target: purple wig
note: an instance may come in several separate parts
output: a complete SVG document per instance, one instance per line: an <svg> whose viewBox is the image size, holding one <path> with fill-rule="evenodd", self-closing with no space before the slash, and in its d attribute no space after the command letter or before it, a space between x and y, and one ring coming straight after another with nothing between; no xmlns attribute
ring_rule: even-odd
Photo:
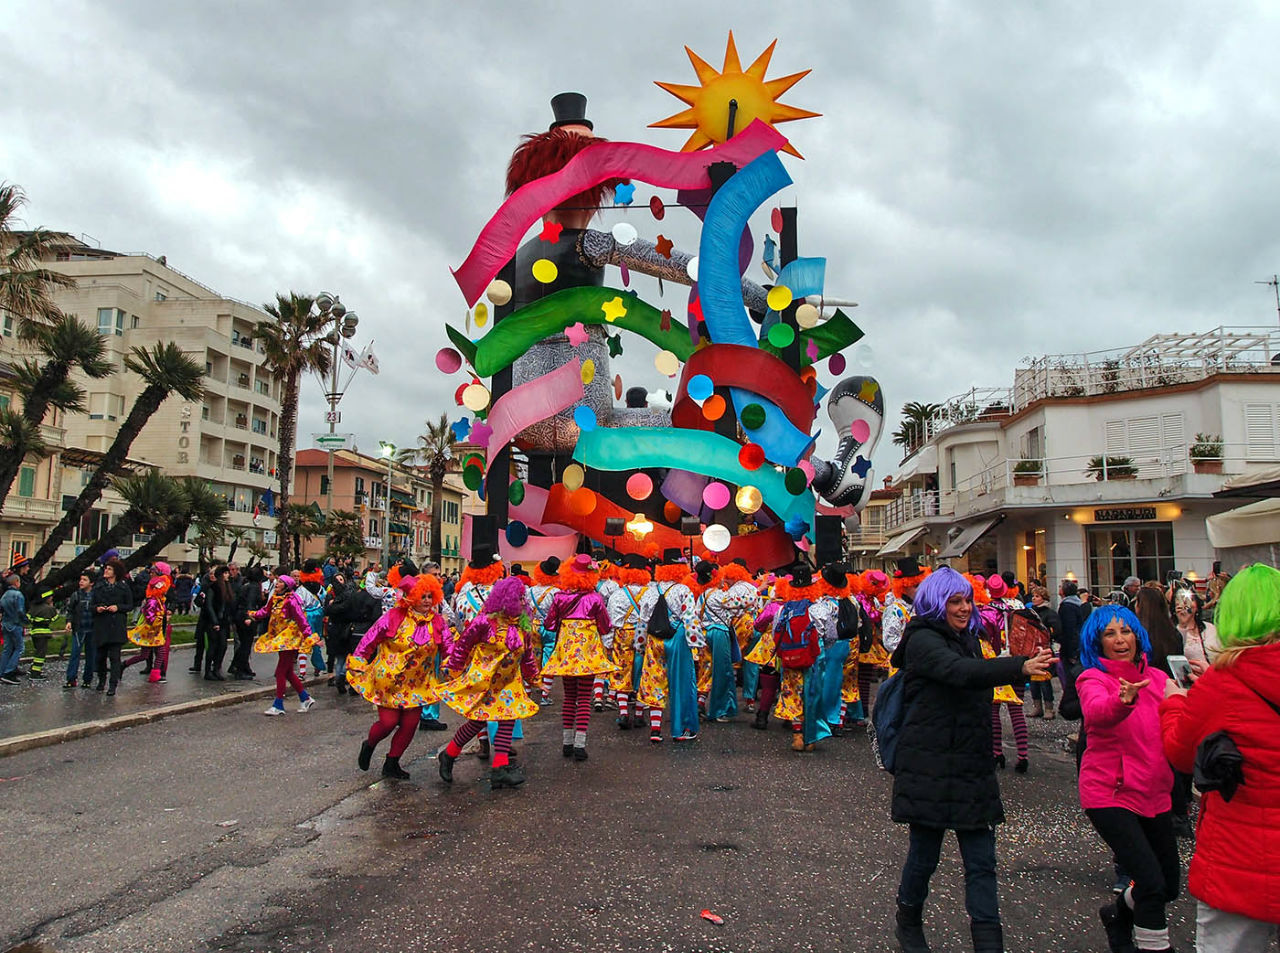
<svg viewBox="0 0 1280 953"><path fill-rule="evenodd" d="M503 614L513 618L519 617L526 611L525 596L525 585L519 577L507 576L496 582L482 607L487 614Z"/></svg>
<svg viewBox="0 0 1280 953"><path fill-rule="evenodd" d="M960 573L949 567L942 567L933 571L920 585L913 600L913 612L916 617L946 625L946 608L948 600L959 593L972 600L974 592L969 581ZM981 626L978 611L971 612L967 629L968 633L976 637L980 634Z"/></svg>

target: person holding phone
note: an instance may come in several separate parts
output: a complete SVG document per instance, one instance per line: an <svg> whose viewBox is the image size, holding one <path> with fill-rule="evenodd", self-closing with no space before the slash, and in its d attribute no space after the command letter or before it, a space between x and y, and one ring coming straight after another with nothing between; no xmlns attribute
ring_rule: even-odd
<svg viewBox="0 0 1280 953"><path fill-rule="evenodd" d="M1133 881L1112 904L1099 910L1112 953L1140 950L1170 950L1166 906L1177 897L1181 871L1172 813L1173 772L1160 743L1160 708L1169 678L1150 661L1151 646L1147 632L1136 616L1126 608L1110 605L1093 610L1081 632L1081 663L1085 668L1075 682L1089 743L1082 757L1078 783L1081 805L1090 821Z"/></svg>

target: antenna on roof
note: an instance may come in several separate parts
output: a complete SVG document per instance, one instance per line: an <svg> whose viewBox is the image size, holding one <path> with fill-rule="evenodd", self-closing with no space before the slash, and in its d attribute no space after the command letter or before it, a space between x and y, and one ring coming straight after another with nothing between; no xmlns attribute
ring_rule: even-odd
<svg viewBox="0 0 1280 953"><path fill-rule="evenodd" d="M1261 281L1255 281L1254 283L1267 285L1271 287L1275 293L1278 319L1280 316L1280 276L1274 274L1269 280Z"/></svg>

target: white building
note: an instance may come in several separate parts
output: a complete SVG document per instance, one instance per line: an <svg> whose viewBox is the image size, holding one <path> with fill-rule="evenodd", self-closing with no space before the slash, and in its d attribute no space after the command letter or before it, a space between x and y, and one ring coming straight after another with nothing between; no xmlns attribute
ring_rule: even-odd
<svg viewBox="0 0 1280 953"><path fill-rule="evenodd" d="M912 554L932 564L943 560L964 571L1013 570L1021 580L1077 578L1104 595L1130 575L1163 581L1172 570L1206 576L1216 555L1206 531L1206 518L1240 502L1213 497L1227 479L1274 467L1280 460L1280 330L1221 328L1201 334L1156 335L1136 347L1084 354L1046 356L1015 372L1012 388L974 391L948 401L930 421L891 483L903 494L885 507L884 530L890 538L876 554L885 560ZM1194 452L1199 433L1212 438ZM1221 444L1216 455L1206 445Z"/></svg>

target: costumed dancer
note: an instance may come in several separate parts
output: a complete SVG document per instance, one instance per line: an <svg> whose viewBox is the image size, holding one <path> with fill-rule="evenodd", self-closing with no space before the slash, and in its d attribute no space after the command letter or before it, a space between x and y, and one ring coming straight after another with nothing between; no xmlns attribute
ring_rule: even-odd
<svg viewBox="0 0 1280 953"><path fill-rule="evenodd" d="M562 564L558 557L552 556L539 563L532 571L533 585L528 589L535 625L534 639L538 644L540 669L544 667L550 657L555 645L555 632L546 628L545 620L555 596L559 591L559 572ZM552 702L550 693L554 677L544 673L540 676L541 705L546 706Z"/></svg>
<svg viewBox="0 0 1280 953"><path fill-rule="evenodd" d="M557 632L556 645L543 671L562 678L564 696L562 708L562 753L582 762L587 759L586 741L592 704L592 685L596 676L611 674L616 670L605 649L603 638L612 628L607 608L597 589L599 575L589 555L579 554L560 572L561 590L555 597L546 617L546 627Z"/></svg>
<svg viewBox="0 0 1280 953"><path fill-rule="evenodd" d="M823 648L819 663L822 672L821 717L831 735L842 736L848 708L846 697L846 683L851 682L853 701L857 701L856 690L856 642L858 638L859 614L856 604L849 600L848 573L843 563L836 562L825 565L821 571L821 601L833 610L836 621L836 640ZM852 657L854 666L851 672L849 666Z"/></svg>
<svg viewBox="0 0 1280 953"><path fill-rule="evenodd" d="M150 669L148 680L153 683L164 681L167 676L167 667L170 645L169 613L167 603L167 595L173 584L171 568L167 562L159 561L153 565L153 574L147 583L142 610L137 623L127 634L130 641L141 647L141 651L123 662L124 669L139 662L147 662Z"/></svg>
<svg viewBox="0 0 1280 953"><path fill-rule="evenodd" d="M703 621L711 658L711 684L707 707L708 718L717 722L727 722L737 714L735 663L741 660L742 638L739 633L741 628L751 629L759 606L759 596L747 569L739 563L731 563L718 570L715 587L703 593Z"/></svg>
<svg viewBox="0 0 1280 953"><path fill-rule="evenodd" d="M481 541L475 541L472 550L472 558L460 577L453 601L454 614L452 622L458 632L464 631L467 625L478 616L494 584L506 575L506 567L492 550L491 544ZM483 759L490 757L490 747L496 731L496 725L490 725L488 732L481 735L477 743L477 755ZM424 709L424 716L438 717L439 704ZM513 738L521 741L523 737L522 725L517 721Z"/></svg>
<svg viewBox="0 0 1280 953"><path fill-rule="evenodd" d="M705 641L695 597L684 581L689 575L687 564L678 561L678 550L667 553L669 561L654 570L654 583L643 592L640 605L641 623L637 628L637 650L643 645L644 652L638 694L638 701L649 709L650 741L655 744L662 742L661 727L663 709L667 710L671 733L676 743L696 740L698 729L697 693L692 655Z"/></svg>
<svg viewBox="0 0 1280 953"><path fill-rule="evenodd" d="M896 561L896 567L892 581L892 594L887 596L882 613L882 644L891 655L900 643L907 624L914 615L913 600L919 586L931 571L920 567L915 557L906 557Z"/></svg>
<svg viewBox="0 0 1280 953"><path fill-rule="evenodd" d="M607 605L611 596L618 590L620 584L617 579L617 567L611 562L607 560L600 560L598 564L600 579L596 590ZM605 706L606 688L611 699L613 691L612 678L608 678L604 675L597 675L593 681L592 692L593 709L598 712L603 711ZM606 648L608 643L606 638Z"/></svg>
<svg viewBox="0 0 1280 953"><path fill-rule="evenodd" d="M775 717L791 723L792 732L792 751L812 753L817 742L830 733L821 711L823 676L821 660L822 648L836 641L836 607L833 600L823 598L824 584L813 580L811 567L805 561L794 566L790 580L781 580L777 585L778 597L782 604L774 621L773 632L775 651L782 670L781 690L774 711Z"/></svg>
<svg viewBox="0 0 1280 953"><path fill-rule="evenodd" d="M777 593L779 578L771 575L769 581L761 595L762 608L755 620L753 628L757 634L756 641L744 657L744 666L748 664L756 667L757 692L755 716L752 727L758 730L767 730L769 715L778 695L781 680L773 631L774 623L781 606Z"/></svg>
<svg viewBox="0 0 1280 953"><path fill-rule="evenodd" d="M367 772L377 743L395 731L381 772L384 777L405 780L410 776L399 764L417 730L423 708L438 701L438 660L442 647L449 643L449 626L442 610L443 590L440 581L430 574L400 576L400 566L391 569L388 581L400 594L397 604L370 627L347 661L346 685L378 708L378 716L360 749L357 766Z"/></svg>
<svg viewBox="0 0 1280 953"><path fill-rule="evenodd" d="M495 582L479 613L450 647L446 668L458 674L439 685L439 698L467 719L438 757L440 778L452 784L454 765L463 747L489 724L496 723L490 776L491 789L515 787L526 781L521 767L509 763L512 735L516 721L537 713L538 705L529 697L524 684L533 684L537 678L536 625L531 619L525 585L521 577L511 576Z"/></svg>
<svg viewBox="0 0 1280 953"><path fill-rule="evenodd" d="M707 631L708 619L706 608L706 595L714 590L718 581L718 568L710 561L700 560L684 580L685 584L693 594L706 639L694 652L694 668L699 716L705 719L709 717L707 705L712 683L712 666L711 633ZM718 631L715 635L716 642L727 642L727 620L718 620Z"/></svg>
<svg viewBox="0 0 1280 953"><path fill-rule="evenodd" d="M865 727L872 700L872 685L888 677L889 665L889 655L883 643L882 613L887 596L891 589L891 581L888 575L879 570L871 570L862 574L854 591L861 610L868 624L860 632L858 656L858 690L861 713L854 723L859 727Z"/></svg>
<svg viewBox="0 0 1280 953"><path fill-rule="evenodd" d="M740 620L746 624L739 627L738 634L742 659L742 693L747 713L755 715L758 711L758 701L761 666L750 657L762 638L762 630L758 623L761 612L770 604L775 577L771 572L753 581L757 591L757 612L748 619Z"/></svg>
<svg viewBox="0 0 1280 953"><path fill-rule="evenodd" d="M623 564L617 571L617 585L605 602L613 629L605 637L606 646L617 668L616 674L611 677L611 686L619 714L616 722L621 731L632 728L640 666L644 657L637 652L637 629L640 618L640 605L645 590L652 580L642 557L632 554L624 557Z"/></svg>
<svg viewBox="0 0 1280 953"><path fill-rule="evenodd" d="M275 671L276 695L272 705L263 713L268 716L285 715L284 700L289 684L293 687L299 698L298 712L308 712L316 704L297 675L297 662L300 652L306 652L319 641L311 631L304 611L295 593L298 584L292 576L286 574L276 577L274 590L264 605L246 618L246 625L265 619L267 623L266 631L255 640L254 651L261 653L278 652L278 659Z"/></svg>
<svg viewBox="0 0 1280 953"><path fill-rule="evenodd" d="M1007 636L1010 608L1006 599L1006 586L1000 575L993 575L988 578L966 575L974 590L974 600L980 623L979 636L983 658L989 658L1009 655ZM1017 756L1015 771L1024 774L1029 768L1028 730L1021 693L1011 684L994 689L992 708L992 750L994 762L998 768L1005 768L1007 762L1004 754L1001 708L1006 707L1014 734Z"/></svg>
<svg viewBox="0 0 1280 953"><path fill-rule="evenodd" d="M311 558L304 563L303 569L295 575L299 587L295 591L303 607L310 628L320 641L313 645L310 654L310 663L315 674L319 675L325 671L322 649L325 623L324 604L326 597L326 587L324 575L318 560ZM300 676L305 679L307 670L307 656L303 654L300 658ZM391 585L393 592L395 587Z"/></svg>

